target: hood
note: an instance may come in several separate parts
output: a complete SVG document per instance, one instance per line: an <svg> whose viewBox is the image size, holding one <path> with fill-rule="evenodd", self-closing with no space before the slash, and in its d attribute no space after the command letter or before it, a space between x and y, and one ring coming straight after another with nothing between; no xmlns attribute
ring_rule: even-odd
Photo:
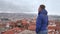
<svg viewBox="0 0 60 34"><path fill-rule="evenodd" d="M47 15L47 11L44 9L40 11L39 11L38 15L41 14Z"/></svg>

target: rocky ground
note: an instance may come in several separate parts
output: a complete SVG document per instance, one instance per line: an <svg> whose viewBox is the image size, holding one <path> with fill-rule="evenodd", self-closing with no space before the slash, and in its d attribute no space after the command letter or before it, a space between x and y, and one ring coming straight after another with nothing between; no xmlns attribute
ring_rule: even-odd
<svg viewBox="0 0 60 34"><path fill-rule="evenodd" d="M35 31L25 30L19 33L20 34L36 34L36 32Z"/></svg>

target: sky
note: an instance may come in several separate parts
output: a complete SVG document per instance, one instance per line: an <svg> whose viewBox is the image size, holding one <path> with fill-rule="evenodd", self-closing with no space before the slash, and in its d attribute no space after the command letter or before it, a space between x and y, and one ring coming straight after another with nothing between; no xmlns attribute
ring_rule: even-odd
<svg viewBox="0 0 60 34"><path fill-rule="evenodd" d="M47 12L48 10L48 15L60 15L60 3L59 5L60 1L60 0L0 0L0 13L28 13L37 14L38 13L38 9L39 5L44 4L46 7Z"/></svg>

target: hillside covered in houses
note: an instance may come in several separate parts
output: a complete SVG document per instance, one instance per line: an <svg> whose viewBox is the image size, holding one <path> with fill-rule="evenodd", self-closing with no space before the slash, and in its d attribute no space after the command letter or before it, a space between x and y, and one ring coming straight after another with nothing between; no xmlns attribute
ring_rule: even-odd
<svg viewBox="0 0 60 34"><path fill-rule="evenodd" d="M19 13L0 13L0 34L37 34L35 33L36 25L36 19L37 15L35 14L31 14ZM59 28L60 24L60 16L53 15L49 15L49 19L48 32L50 34L54 33L57 34L55 33L60 33L59 30L60 32L60 26ZM56 31L57 31L58 32L56 32Z"/></svg>

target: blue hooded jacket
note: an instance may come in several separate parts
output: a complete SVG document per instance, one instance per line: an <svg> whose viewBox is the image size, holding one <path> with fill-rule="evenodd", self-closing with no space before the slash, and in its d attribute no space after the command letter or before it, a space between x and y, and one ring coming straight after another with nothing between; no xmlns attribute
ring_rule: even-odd
<svg viewBox="0 0 60 34"><path fill-rule="evenodd" d="M38 16L36 22L36 33L38 33L40 31L48 30L47 29L48 24L48 20L47 11L45 9L41 10L38 14Z"/></svg>

